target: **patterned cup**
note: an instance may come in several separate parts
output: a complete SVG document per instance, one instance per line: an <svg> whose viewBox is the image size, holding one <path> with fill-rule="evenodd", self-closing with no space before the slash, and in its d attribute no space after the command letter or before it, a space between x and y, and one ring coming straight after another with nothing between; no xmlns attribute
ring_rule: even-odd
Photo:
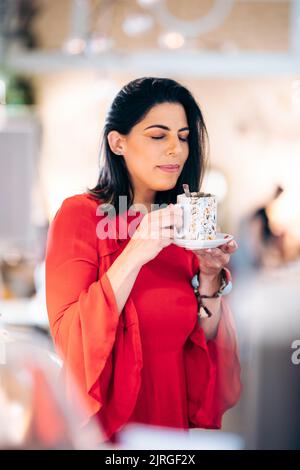
<svg viewBox="0 0 300 470"><path fill-rule="evenodd" d="M216 196L211 194L206 194L202 192L192 192L191 197L187 197L184 193L177 196L177 203L176 205L181 207L183 211L183 226L179 229L175 228L175 238L191 240L211 240L216 238L217 208Z"/></svg>

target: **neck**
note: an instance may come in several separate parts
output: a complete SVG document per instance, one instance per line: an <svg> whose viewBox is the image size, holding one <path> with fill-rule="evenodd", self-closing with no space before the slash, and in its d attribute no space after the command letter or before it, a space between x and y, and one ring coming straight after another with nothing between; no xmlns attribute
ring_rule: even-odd
<svg viewBox="0 0 300 470"><path fill-rule="evenodd" d="M147 212L151 212L151 204L155 203L153 201L149 202L142 201L138 200L136 200L136 197L133 202L133 204L134 206L139 205L144 206L147 210ZM138 207L136 209L138 212L140 208ZM142 211L142 208L141 209Z"/></svg>
<svg viewBox="0 0 300 470"><path fill-rule="evenodd" d="M135 190L133 203L134 205L139 204L140 204L146 207L148 212L152 211L151 210L151 204L154 204L155 196L155 191L150 190L138 191Z"/></svg>

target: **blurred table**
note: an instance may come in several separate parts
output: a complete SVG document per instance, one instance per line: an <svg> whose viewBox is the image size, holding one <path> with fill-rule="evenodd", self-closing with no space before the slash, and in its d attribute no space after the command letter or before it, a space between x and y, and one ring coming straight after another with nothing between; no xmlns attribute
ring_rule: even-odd
<svg viewBox="0 0 300 470"><path fill-rule="evenodd" d="M0 321L5 324L21 325L28 326L36 326L44 329L49 330L49 325L46 306L44 298L41 296L35 296L31 298L25 298L4 300L0 300Z"/></svg>

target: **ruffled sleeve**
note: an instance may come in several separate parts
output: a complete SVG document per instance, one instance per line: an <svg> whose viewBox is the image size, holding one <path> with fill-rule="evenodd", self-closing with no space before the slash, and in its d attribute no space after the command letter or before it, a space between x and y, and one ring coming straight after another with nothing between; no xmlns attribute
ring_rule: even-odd
<svg viewBox="0 0 300 470"><path fill-rule="evenodd" d="M75 383L85 400L87 417L97 413L103 404L104 400L101 389L99 378L106 364L115 342L116 333L119 322L119 315L116 300L109 280L105 273L99 278L98 274L99 264L96 233L96 220L94 207L89 201L76 196L65 200L56 215L49 229L46 254L46 298L50 327L55 345L64 362L64 384L68 401L73 404Z"/></svg>
<svg viewBox="0 0 300 470"><path fill-rule="evenodd" d="M225 297L221 297L221 316L216 336L211 340L206 340L203 330L198 323L198 321L186 345L185 356L187 379L188 396L190 427L210 428L220 429L222 425L222 419L224 412L234 406L239 400L242 388L241 379L241 370L236 331L232 314L228 305Z"/></svg>

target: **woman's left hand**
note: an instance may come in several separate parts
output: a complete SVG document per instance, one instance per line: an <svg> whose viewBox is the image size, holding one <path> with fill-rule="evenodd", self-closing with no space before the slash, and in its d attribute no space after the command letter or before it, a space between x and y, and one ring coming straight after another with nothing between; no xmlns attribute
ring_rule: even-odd
<svg viewBox="0 0 300 470"><path fill-rule="evenodd" d="M200 269L200 276L207 278L214 278L218 277L221 270L228 264L230 260L230 256L239 248L235 240L232 240L227 243L223 245L218 248L209 249L193 250L197 257L199 261Z"/></svg>

